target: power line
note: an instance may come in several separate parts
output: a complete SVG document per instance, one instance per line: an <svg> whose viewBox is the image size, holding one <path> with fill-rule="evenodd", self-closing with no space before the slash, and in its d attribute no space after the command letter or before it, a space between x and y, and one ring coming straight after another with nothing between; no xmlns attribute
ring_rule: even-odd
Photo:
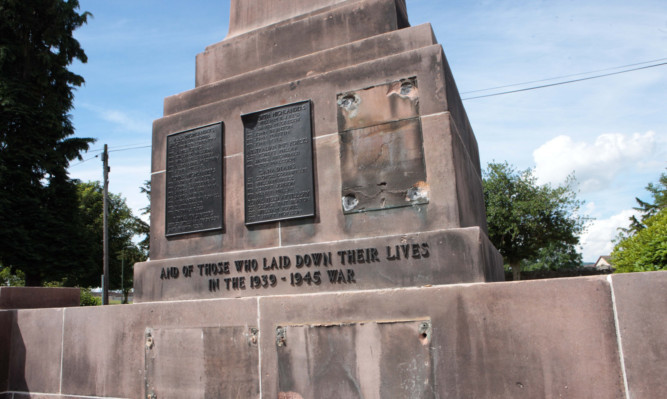
<svg viewBox="0 0 667 399"><path fill-rule="evenodd" d="M139 146L133 146L129 147L125 146L112 147L118 149L112 150L107 151L109 152L119 152L137 149L148 148L152 147L150 146L152 145L143 145ZM69 166L72 167L77 166L82 164L86 162L99 157L99 154L96 155ZM126 147L128 148L123 148ZM102 152L104 151L103 149Z"/></svg>
<svg viewBox="0 0 667 399"><path fill-rule="evenodd" d="M560 82L544 85L537 86L526 88L495 93L465 98L461 100L468 100L502 95L545 88L550 87L584 81L599 78L621 74L630 72L662 66L667 65L667 62L635 68L611 73L598 75L589 77Z"/></svg>
<svg viewBox="0 0 667 399"><path fill-rule="evenodd" d="M110 150L107 152L119 152L131 150L138 149L146 148L150 148L152 145L145 145L141 146L138 146L126 148L120 149Z"/></svg>
<svg viewBox="0 0 667 399"><path fill-rule="evenodd" d="M82 164L95 158L98 158L99 156L99 154L92 157L85 159L75 164L69 166L72 167L77 166Z"/></svg>
<svg viewBox="0 0 667 399"><path fill-rule="evenodd" d="M543 82L548 81L584 75L589 75L589 74L602 72L641 65L658 62L665 61L667 60L667 58L662 58L653 60L608 68L591 71L565 75L524 82L511 84L489 88L462 92L459 94L469 94L479 92L494 90L511 87Z"/></svg>
<svg viewBox="0 0 667 399"><path fill-rule="evenodd" d="M146 144L142 144L133 144L121 145L113 147L108 147L109 150L114 150L123 148L127 147L131 147L131 149L134 149L134 146L146 146ZM103 148L99 148L97 149L88 150L87 152L91 153L98 152L103 152Z"/></svg>

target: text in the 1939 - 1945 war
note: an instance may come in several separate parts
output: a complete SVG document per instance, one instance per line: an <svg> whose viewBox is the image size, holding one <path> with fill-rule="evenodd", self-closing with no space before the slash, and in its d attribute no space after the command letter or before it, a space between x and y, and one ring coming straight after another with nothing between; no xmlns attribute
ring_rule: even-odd
<svg viewBox="0 0 667 399"><path fill-rule="evenodd" d="M166 285L170 280L185 279L208 279L208 292L223 291L266 290L283 285L295 287L349 284L357 284L357 268L371 266L376 263L415 261L427 260L431 255L431 249L428 242L421 242L377 247L342 249L331 251L297 254L277 254L270 256L254 258L222 260L193 264L168 266L160 268L158 277Z"/></svg>

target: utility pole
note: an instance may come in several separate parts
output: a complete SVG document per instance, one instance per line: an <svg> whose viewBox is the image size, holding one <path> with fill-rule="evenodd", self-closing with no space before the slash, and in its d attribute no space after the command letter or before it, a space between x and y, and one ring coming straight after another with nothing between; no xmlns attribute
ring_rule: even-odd
<svg viewBox="0 0 667 399"><path fill-rule="evenodd" d="M102 158L103 162L103 239L103 255L102 302L103 305L109 305L108 291L109 285L109 260L108 245L109 241L108 232L108 175L109 171L108 160L108 149L107 144L105 144Z"/></svg>

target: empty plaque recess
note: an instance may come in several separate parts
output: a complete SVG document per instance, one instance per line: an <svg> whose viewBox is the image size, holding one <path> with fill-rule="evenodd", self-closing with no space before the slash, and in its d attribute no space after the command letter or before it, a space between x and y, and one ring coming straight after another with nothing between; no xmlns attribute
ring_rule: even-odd
<svg viewBox="0 0 667 399"><path fill-rule="evenodd" d="M341 200L343 212L346 214L425 204L429 202L429 187L426 177L421 121L419 115L419 91L416 78L410 78L385 84L339 94L338 99L338 124L340 139L341 176L342 180Z"/></svg>
<svg viewBox="0 0 667 399"><path fill-rule="evenodd" d="M279 326L276 330L276 344L278 355L279 389L281 393L295 393L304 398L324 398L337 397L349 399L362 398L398 398L429 399L434 398L434 370L431 352L431 320L388 321L380 321L317 325L297 325Z"/></svg>
<svg viewBox="0 0 667 399"><path fill-rule="evenodd" d="M250 398L259 396L257 329L252 327L232 326L228 327L212 327L175 329L145 329L145 398L174 399Z"/></svg>

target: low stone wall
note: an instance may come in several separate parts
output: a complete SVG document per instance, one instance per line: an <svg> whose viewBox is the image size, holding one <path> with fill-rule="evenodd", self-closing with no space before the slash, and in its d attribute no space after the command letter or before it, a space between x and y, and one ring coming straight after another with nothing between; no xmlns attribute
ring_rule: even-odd
<svg viewBox="0 0 667 399"><path fill-rule="evenodd" d="M80 302L80 288L40 287L0 287L0 309L25 309L66 307L79 306Z"/></svg>
<svg viewBox="0 0 667 399"><path fill-rule="evenodd" d="M0 311L0 398L228 398L328 398L333 396L349 398L616 398L651 399L667 397L667 301L667 272L648 273L515 282L472 284L314 294L152 303L86 308L68 308Z"/></svg>

